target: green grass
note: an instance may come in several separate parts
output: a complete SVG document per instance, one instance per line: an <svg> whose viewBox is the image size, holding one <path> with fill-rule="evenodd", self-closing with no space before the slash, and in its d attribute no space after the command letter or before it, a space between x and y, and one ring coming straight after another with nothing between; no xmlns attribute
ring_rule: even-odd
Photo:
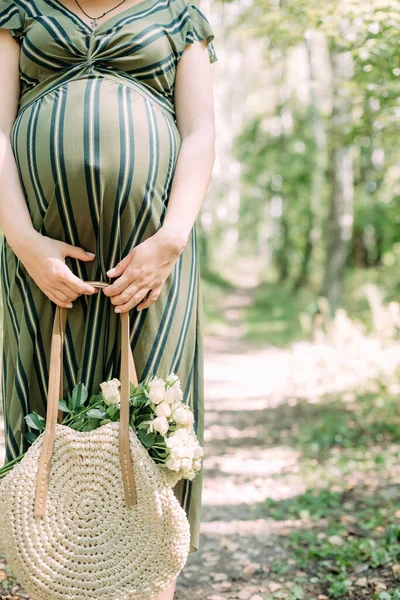
<svg viewBox="0 0 400 600"><path fill-rule="evenodd" d="M267 278L260 286L255 296L253 304L246 310L244 316L246 327L245 339L250 343L257 345L274 345L280 347L285 347L298 340L304 339L305 335L301 327L300 316L303 312L312 318L315 313L317 306L316 302L320 291L316 285L311 285L300 290L295 295L291 282L278 283L271 278ZM365 284L370 283L375 285L381 290L384 303L392 301L400 301L400 264L396 263L389 266L359 270L349 269L346 273L344 285L344 298L343 307L351 317L359 320L370 328L371 322L371 310L364 291Z"/></svg>
<svg viewBox="0 0 400 600"><path fill-rule="evenodd" d="M202 269L201 274L202 294L205 328L206 333L212 334L214 331L218 331L219 327L227 324L223 311L223 304L227 294L233 289L232 284L216 272L208 271Z"/></svg>
<svg viewBox="0 0 400 600"><path fill-rule="evenodd" d="M267 442L271 447L288 446L298 451L299 459L296 471L275 475L276 486L290 487L294 479L306 487L304 492L279 500L266 499L260 508L264 517L278 522L293 523L291 530L279 538L278 544L283 546L285 555L274 556L269 564L271 580L280 582L286 593L295 584L307 600L316 600L322 594L331 599L400 600L400 405L396 392L392 393L382 385L377 393L320 398L317 404L302 400L294 407L283 405L268 415ZM267 596L267 600L296 597L277 593ZM386 589L374 588L376 582L381 583ZM360 578L365 578L366 586L358 585Z"/></svg>
<svg viewBox="0 0 400 600"><path fill-rule="evenodd" d="M265 282L259 287L252 305L245 312L246 331L245 340L254 344L267 344L278 346L284 346L304 337L300 325L299 314L312 304L314 295L308 290L302 290L298 295L294 295L289 285L278 284L270 282Z"/></svg>

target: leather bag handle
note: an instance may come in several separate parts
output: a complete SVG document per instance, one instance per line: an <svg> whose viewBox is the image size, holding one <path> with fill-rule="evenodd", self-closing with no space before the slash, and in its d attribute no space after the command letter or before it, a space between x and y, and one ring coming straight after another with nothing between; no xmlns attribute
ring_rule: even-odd
<svg viewBox="0 0 400 600"><path fill-rule="evenodd" d="M53 325L50 359L46 420L44 435L38 469L34 513L36 517L45 515L51 460L53 452L57 415L60 419L62 412L58 410L59 397L63 396L62 358L67 316L68 309L57 305ZM137 504L136 490L131 457L129 437L130 380L137 387L138 381L130 341L129 312L121 312L120 316L121 332L121 359L120 374L121 388L119 442L119 449L125 500L126 506L132 506ZM109 283L98 281L86 281L95 287L108 287Z"/></svg>

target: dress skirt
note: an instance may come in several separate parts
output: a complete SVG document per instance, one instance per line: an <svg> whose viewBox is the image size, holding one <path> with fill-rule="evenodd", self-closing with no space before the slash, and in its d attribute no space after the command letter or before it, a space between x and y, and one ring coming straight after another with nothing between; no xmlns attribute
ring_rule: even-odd
<svg viewBox="0 0 400 600"><path fill-rule="evenodd" d="M112 283L105 273L123 258L129 250L156 232L162 222L180 145L180 136L172 118L154 106L149 99L96 75L90 75L41 98L17 118L12 133L12 142L33 223L43 234L95 253L96 258L88 263L66 256L66 262L75 275L84 280L98 280ZM5 420L6 461L11 460L30 447L23 434L28 430L23 416L34 411L46 417L48 374L52 328L55 306L28 275L27 271L4 239L1 250L3 310L3 404ZM201 305L197 240L194 226L187 244L164 285L157 301L146 310L130 310L131 344L139 380L152 373L163 377L174 371L181 379L185 401L194 409L196 430L201 444L203 433L203 398ZM91 393L98 393L100 382L119 376L120 363L119 340L120 318L109 298L100 291L92 296L81 295L68 311L64 353L64 390L67 395L78 382L83 382ZM192 550L197 549L201 501L201 471L193 481L180 481L175 488L177 495L188 514L192 529Z"/></svg>
<svg viewBox="0 0 400 600"><path fill-rule="evenodd" d="M154 234L162 225L168 205L172 181L182 141L177 124L174 101L175 71L187 45L205 39L211 63L216 61L211 24L197 6L185 0L142 0L103 21L94 28L58 0L0 0L0 28L6 28L20 45L20 95L18 111L11 133L11 143L33 227L43 235L93 252L96 258L88 263L66 256L66 264L79 279L113 282L106 274L133 248ZM29 445L24 435L28 430L24 417L32 410L46 417L47 393L52 326L56 307L36 285L4 237L0 250L3 317L2 392L5 423L6 463L26 451ZM185 401L194 409L194 427L202 446L204 441L203 330L196 224L157 301L144 311L130 310L130 340L139 380L150 374L166 377L172 371L180 377ZM80 295L68 311L63 362L64 396L77 384L83 382L91 394L99 392L99 383L120 375L119 318L110 299L101 290L92 296ZM181 480L173 490L190 519L192 553L199 547L203 469L192 480Z"/></svg>

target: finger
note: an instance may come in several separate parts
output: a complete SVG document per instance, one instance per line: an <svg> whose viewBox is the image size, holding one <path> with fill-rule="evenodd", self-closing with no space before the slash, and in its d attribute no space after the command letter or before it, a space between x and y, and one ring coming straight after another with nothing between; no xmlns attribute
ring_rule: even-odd
<svg viewBox="0 0 400 600"><path fill-rule="evenodd" d="M64 257L67 256L73 257L79 260L89 261L95 259L95 254L91 252L87 251L80 247L71 245L63 241L62 246L62 252Z"/></svg>
<svg viewBox="0 0 400 600"><path fill-rule="evenodd" d="M131 261L133 256L133 251L131 251L114 267L107 271L107 273L106 273L108 277L117 277L121 275L125 270Z"/></svg>
<svg viewBox="0 0 400 600"><path fill-rule="evenodd" d="M64 282L60 282L58 288L61 291L65 294L70 302L71 302L75 300L79 297L79 295L67 285Z"/></svg>
<svg viewBox="0 0 400 600"><path fill-rule="evenodd" d="M139 303L148 292L150 288L143 286L139 286L135 283L132 283L126 287L120 294L111 296L111 302L115 305L122 305L130 302L133 297L137 297ZM146 288L146 294L143 293Z"/></svg>
<svg viewBox="0 0 400 600"><path fill-rule="evenodd" d="M70 299L71 301L76 300L80 295L82 295L77 292L65 282L61 281L59 285L58 289L62 290ZM94 288L94 294L98 293L99 289L100 288Z"/></svg>
<svg viewBox="0 0 400 600"><path fill-rule="evenodd" d="M52 290L48 289L44 289L42 290L51 301L57 305L62 307L71 308L73 304L68 301L69 302L63 302L59 300L53 292Z"/></svg>
<svg viewBox="0 0 400 600"><path fill-rule="evenodd" d="M72 303L72 302L64 292L59 290L60 289L53 289L53 294L57 299L59 302L63 303L63 305L67 304Z"/></svg>
<svg viewBox="0 0 400 600"><path fill-rule="evenodd" d="M141 302L136 307L138 311L145 309L152 305L159 297L161 292L161 288L157 288L157 289L151 291L148 297L146 298Z"/></svg>
<svg viewBox="0 0 400 600"><path fill-rule="evenodd" d="M61 281L71 288L75 292L80 295L83 294L92 294L96 293L98 289L91 285L85 282L81 279L73 274L73 272L67 267L64 275L62 276Z"/></svg>
<svg viewBox="0 0 400 600"><path fill-rule="evenodd" d="M125 312L129 311L142 301L147 295L151 290L147 288L143 288L139 291L126 302L117 306L115 310L116 313Z"/></svg>
<svg viewBox="0 0 400 600"><path fill-rule="evenodd" d="M141 280L138 279L138 275L130 269L126 269L126 271L116 280L106 288L103 288L104 293L108 296L113 298L118 295L124 293L130 286L134 286L135 289L132 291L131 296L144 286L143 276L141 276Z"/></svg>

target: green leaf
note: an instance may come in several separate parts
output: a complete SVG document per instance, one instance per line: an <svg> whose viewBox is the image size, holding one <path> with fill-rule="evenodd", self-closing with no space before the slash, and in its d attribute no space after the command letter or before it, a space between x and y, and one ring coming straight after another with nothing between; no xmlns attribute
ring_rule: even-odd
<svg viewBox="0 0 400 600"><path fill-rule="evenodd" d="M73 417L69 423L68 426L76 430L83 429L86 425L88 421L88 418L87 418L85 413L82 412L76 415L73 415Z"/></svg>
<svg viewBox="0 0 400 600"><path fill-rule="evenodd" d="M65 399L61 398L58 403L58 409L64 412L70 413L70 410Z"/></svg>
<svg viewBox="0 0 400 600"><path fill-rule="evenodd" d="M89 406L98 402L101 398L102 397L101 394L95 394L91 396L90 397L88 403Z"/></svg>
<svg viewBox="0 0 400 600"><path fill-rule="evenodd" d="M154 461L155 462L159 464L165 464L166 460L165 457L161 457L156 453L154 451L154 447L153 449L152 447L148 449L148 452L151 457Z"/></svg>
<svg viewBox="0 0 400 600"><path fill-rule="evenodd" d="M83 383L79 383L79 384L75 386L72 392L71 406L72 410L78 408L84 404L88 397L88 391L86 387Z"/></svg>
<svg viewBox="0 0 400 600"><path fill-rule="evenodd" d="M29 431L24 434L25 439L31 444L37 439L38 436L39 435L33 432Z"/></svg>
<svg viewBox="0 0 400 600"><path fill-rule="evenodd" d="M151 450L152 454L155 453L153 454L159 457L159 458L163 458L166 459L169 454L168 449L166 448L160 448L152 447Z"/></svg>
<svg viewBox="0 0 400 600"><path fill-rule="evenodd" d="M84 430L85 424L84 424L81 422L73 422L68 426L75 430Z"/></svg>
<svg viewBox="0 0 400 600"><path fill-rule="evenodd" d="M41 416L34 412L29 414L24 417L24 418L28 426L41 432L45 429L45 419Z"/></svg>
<svg viewBox="0 0 400 600"><path fill-rule="evenodd" d="M103 424L101 421L100 423L98 419L90 418L85 425L83 429L83 431L91 431L98 428L99 426Z"/></svg>
<svg viewBox="0 0 400 600"><path fill-rule="evenodd" d="M156 416L155 414L150 407L144 407L144 406L140 408L138 416L141 421L147 420L151 420Z"/></svg>
<svg viewBox="0 0 400 600"><path fill-rule="evenodd" d="M120 409L115 405L110 405L106 410L106 412L110 418L111 420L115 420L115 417L117 417L120 411Z"/></svg>
<svg viewBox="0 0 400 600"><path fill-rule="evenodd" d="M292 588L291 592L292 594L294 599L299 600L303 600L305 596L304 597L304 592L303 588L297 585L296 585Z"/></svg>
<svg viewBox="0 0 400 600"><path fill-rule="evenodd" d="M154 433L147 434L145 431L141 430L138 431L138 436L142 444L147 448L152 446L153 445L155 441L155 437Z"/></svg>
<svg viewBox="0 0 400 600"><path fill-rule="evenodd" d="M141 430L147 430L149 425L151 422L151 420L145 420L147 421L142 421L137 424L136 427Z"/></svg>
<svg viewBox="0 0 400 600"><path fill-rule="evenodd" d="M102 409L98 408L92 408L87 411L87 416L93 418L98 419L102 419L106 417L107 416L107 412Z"/></svg>

